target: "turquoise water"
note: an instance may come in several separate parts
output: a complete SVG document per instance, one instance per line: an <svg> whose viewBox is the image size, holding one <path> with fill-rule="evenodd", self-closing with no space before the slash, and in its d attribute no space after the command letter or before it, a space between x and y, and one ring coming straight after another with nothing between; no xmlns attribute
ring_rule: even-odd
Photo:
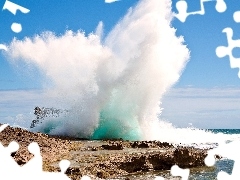
<svg viewBox="0 0 240 180"><path fill-rule="evenodd" d="M100 112L100 122L98 127L94 132L90 139L98 140L101 139L117 139L122 138L126 140L140 140L142 135L141 132L139 124L137 119L131 111L132 108L127 108L123 110L125 111L121 111L115 112L117 111L113 109L118 109L113 106L114 107L109 107Z"/></svg>
<svg viewBox="0 0 240 180"><path fill-rule="evenodd" d="M207 129L207 130L212 132L215 133L231 134L240 134L240 129Z"/></svg>

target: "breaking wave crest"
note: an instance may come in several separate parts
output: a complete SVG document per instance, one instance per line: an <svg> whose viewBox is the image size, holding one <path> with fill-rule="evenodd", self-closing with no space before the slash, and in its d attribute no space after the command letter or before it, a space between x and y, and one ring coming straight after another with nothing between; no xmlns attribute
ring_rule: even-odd
<svg viewBox="0 0 240 180"><path fill-rule="evenodd" d="M183 38L175 36L175 29L171 26L171 22L173 15L171 11L171 0L141 0L137 6L130 9L123 19L117 23L113 29L105 38L101 37L103 24L101 21L95 33L87 35L81 31L76 32L68 31L63 35L57 36L51 32L46 32L32 38L26 38L22 41L14 39L10 45L8 53L11 60L20 63L28 63L39 69L44 75L44 79L48 79L48 85L45 91L54 98L56 103L54 106L68 109L68 114L55 118L47 118L34 130L52 134L65 135L84 138L98 139L113 138L121 138L131 140L159 140L173 142L185 140L194 142L199 141L188 133L201 136L203 141L211 139L208 133L200 130L180 129L175 128L169 123L159 120L161 112L161 99L163 95L173 84L177 82L189 58L189 51L184 44ZM203 138L203 133L206 138Z"/></svg>

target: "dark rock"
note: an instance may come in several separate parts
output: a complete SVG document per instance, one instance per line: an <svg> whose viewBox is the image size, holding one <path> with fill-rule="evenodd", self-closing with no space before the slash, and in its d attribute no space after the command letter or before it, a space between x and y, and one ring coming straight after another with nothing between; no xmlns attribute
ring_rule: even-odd
<svg viewBox="0 0 240 180"><path fill-rule="evenodd" d="M151 163L154 170L169 170L175 163L173 159L173 155L169 153L157 153L153 154L150 154L148 158L149 162L150 163Z"/></svg>
<svg viewBox="0 0 240 180"><path fill-rule="evenodd" d="M123 149L123 145L120 143L115 143L111 144L103 145L101 147L105 150L122 150Z"/></svg>
<svg viewBox="0 0 240 180"><path fill-rule="evenodd" d="M207 152L204 150L200 149L196 149L184 147L180 147L174 150L174 160L180 167L185 168L195 167L199 166L203 166L205 165L204 160L207 155Z"/></svg>
<svg viewBox="0 0 240 180"><path fill-rule="evenodd" d="M124 170L129 173L131 173L139 171L144 171L148 170L148 166L145 164L147 164L147 160L146 156L142 156L138 157L133 157L126 161L127 162L122 162L119 167L120 169Z"/></svg>
<svg viewBox="0 0 240 180"><path fill-rule="evenodd" d="M157 141L156 144L161 148L172 148L175 147L171 144L170 143Z"/></svg>
<svg viewBox="0 0 240 180"><path fill-rule="evenodd" d="M175 147L171 144L166 142L152 141L135 141L129 144L132 146L130 147L135 148L172 148Z"/></svg>
<svg viewBox="0 0 240 180"><path fill-rule="evenodd" d="M109 173L105 171L98 171L96 175L98 175L96 176L102 179L105 179L109 177Z"/></svg>
<svg viewBox="0 0 240 180"><path fill-rule="evenodd" d="M67 175L82 175L79 168L75 167L69 167L66 172Z"/></svg>
<svg viewBox="0 0 240 180"><path fill-rule="evenodd" d="M148 143L144 141L133 141L135 142L131 143L131 147L134 148L149 148L150 147Z"/></svg>

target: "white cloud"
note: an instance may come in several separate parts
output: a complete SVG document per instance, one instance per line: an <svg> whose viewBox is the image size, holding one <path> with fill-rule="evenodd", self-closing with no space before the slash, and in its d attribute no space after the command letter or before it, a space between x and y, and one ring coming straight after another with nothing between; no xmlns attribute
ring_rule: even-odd
<svg viewBox="0 0 240 180"><path fill-rule="evenodd" d="M188 88L179 88L177 89L173 89L164 96L162 106L164 109L162 114L162 118L164 118L176 125L180 127L186 127L191 122L195 127L204 128L236 128L240 126L240 108L239 104L240 100L240 90L236 88L216 88L210 89Z"/></svg>
<svg viewBox="0 0 240 180"><path fill-rule="evenodd" d="M6 90L4 91L0 91L0 122L3 123L8 123L11 125L17 125L25 127L29 127L33 117L34 117L33 112L35 106L40 106L40 107L44 106L51 107L53 106L50 95L47 94L40 90Z"/></svg>
<svg viewBox="0 0 240 180"><path fill-rule="evenodd" d="M235 128L240 127L240 108L239 104L240 100L240 90L236 88L220 88L210 89L188 88L177 88L170 91L163 97L162 106L164 109L162 113L161 118L168 120L174 125L181 127L187 127L191 122L195 127L204 128ZM33 117L33 107L38 106L53 107L57 105L50 101L51 97L46 94L43 96L44 92L37 90L13 90L11 91L0 91L0 117L2 123L18 124L22 126L29 126L31 120L30 117Z"/></svg>

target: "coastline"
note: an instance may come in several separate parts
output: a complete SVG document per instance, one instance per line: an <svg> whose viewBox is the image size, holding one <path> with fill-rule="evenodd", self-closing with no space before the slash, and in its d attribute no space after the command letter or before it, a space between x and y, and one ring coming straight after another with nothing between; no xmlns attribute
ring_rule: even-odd
<svg viewBox="0 0 240 180"><path fill-rule="evenodd" d="M15 141L19 143L20 147L16 153L12 153L12 156L19 165L23 165L29 161L33 156L33 155L29 153L27 147L32 142L38 142L43 160L43 170L52 172L61 171L58 164L63 158L68 160L72 163L65 173L73 180L78 179L84 175L88 175L93 179L112 179L120 177L126 177L131 173L152 172L162 170L170 170L171 166L176 164L182 168L205 167L204 160L207 154L207 149L201 149L190 147L183 147L181 146L175 147L171 144L157 141L134 141L112 140L82 140L66 137L52 136L40 133L33 133L20 128L15 128L8 126L0 133L0 141L6 147L11 141Z"/></svg>

